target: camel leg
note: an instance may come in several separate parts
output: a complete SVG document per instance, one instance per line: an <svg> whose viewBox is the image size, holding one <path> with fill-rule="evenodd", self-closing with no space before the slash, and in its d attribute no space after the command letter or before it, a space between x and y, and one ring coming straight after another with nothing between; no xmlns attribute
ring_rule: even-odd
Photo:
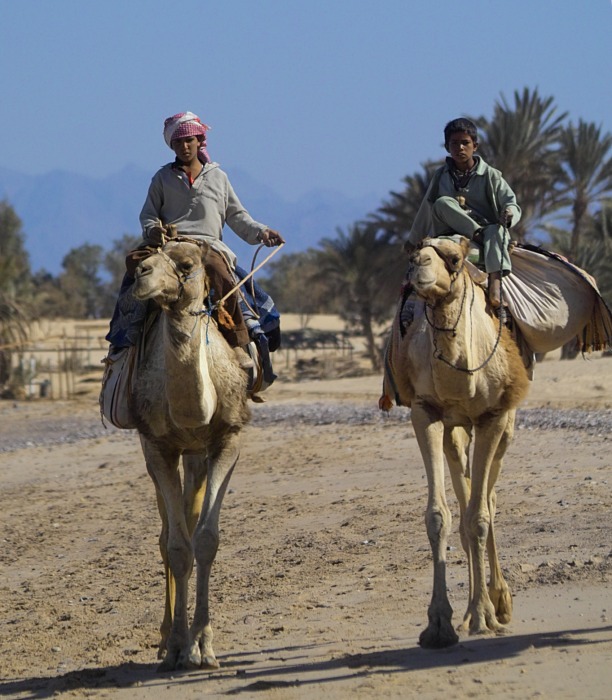
<svg viewBox="0 0 612 700"><path fill-rule="evenodd" d="M512 439L514 431L515 411L510 411L508 418L508 422L492 463L489 479L489 489L488 502L490 518L489 536L487 542L487 549L490 571L489 596L495 608L497 620L502 624L508 624L512 617L512 595L502 573L498 558L494 525L496 510L496 493L494 487L501 471L503 457Z"/></svg>
<svg viewBox="0 0 612 700"><path fill-rule="evenodd" d="M485 549L489 538L491 517L489 506L491 466L508 422L507 411L497 414L493 414L476 427L471 492L466 514L466 529L473 569L473 591L466 616L471 634L480 634L500 630L493 604L489 596L486 581Z"/></svg>
<svg viewBox="0 0 612 700"><path fill-rule="evenodd" d="M161 494L167 519L168 534L166 548L166 554L169 571L167 587L168 596L171 592L170 576L175 580L174 609L170 634L166 642L166 656L159 668L160 672L185 667L185 656L189 648L188 621L188 583L193 565L193 551L184 513L181 481L178 469L180 454L176 452L162 454L158 448L141 436L141 441L148 470ZM170 601L170 611L173 603Z"/></svg>
<svg viewBox="0 0 612 700"><path fill-rule="evenodd" d="M411 416L413 425L426 470L428 482L428 499L425 518L427 531L432 551L434 569L432 598L428 610L428 627L420 634L419 643L425 648L441 648L451 646L459 640L452 624L452 608L448 599L446 587L446 550L448 535L451 525L451 514L446 501L444 484L443 423L431 408L419 402L412 406Z"/></svg>
<svg viewBox="0 0 612 700"><path fill-rule="evenodd" d="M162 659L166 652L168 639L170 635L174 610L174 603L176 590L174 578L170 569L168 557L168 520L162 495L157 483L153 475L151 475L155 485L158 510L162 521L162 526L159 539L159 547L164 567L165 577L165 601L164 616L160 628L160 643L158 649L158 659Z"/></svg>
<svg viewBox="0 0 612 700"><path fill-rule="evenodd" d="M239 454L238 432L230 431L211 449L208 464L208 474L203 506L194 535L194 548L197 565L196 603L190 634L191 640L190 663L212 668L220 667L213 649L213 633L210 616L209 603L209 586L211 569L219 546L219 516L222 502L234 468L238 460Z"/></svg>
<svg viewBox="0 0 612 700"><path fill-rule="evenodd" d="M170 568L167 551L168 541L168 519L162 494L153 474L151 474L156 490L157 505L162 523L162 527L159 539L159 546L165 572L165 603L164 616L160 628L161 637L158 652L158 658L162 659L166 653L167 641L170 635L174 613L174 604L176 592L176 586L174 577ZM196 470L185 469L184 492L184 510L189 534L192 535L201 511L204 494L206 473L199 475Z"/></svg>
<svg viewBox="0 0 612 700"><path fill-rule="evenodd" d="M445 430L444 439L444 451L449 467L454 492L458 500L460 515L460 523L459 528L461 544L466 556L468 572L469 590L468 601L473 598L473 568L466 527L465 517L471 491L470 462L469 452L471 441L471 424L469 427L463 426L456 426ZM466 612L463 622L458 628L458 632L468 631L469 619Z"/></svg>

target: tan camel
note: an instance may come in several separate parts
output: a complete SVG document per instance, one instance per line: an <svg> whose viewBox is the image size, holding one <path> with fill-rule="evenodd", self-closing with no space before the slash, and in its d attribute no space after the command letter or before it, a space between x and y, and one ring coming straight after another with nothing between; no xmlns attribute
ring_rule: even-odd
<svg viewBox="0 0 612 700"><path fill-rule="evenodd" d="M218 518L223 498L239 455L239 433L250 417L247 405L247 375L239 367L235 354L223 338L208 314L202 314L202 301L208 295L208 281L204 268L207 246L181 238L166 244L163 249L140 263L136 271L133 293L137 299L150 300L160 309L159 319L147 335L132 406L148 472L154 482L162 525L159 544L166 572L166 607L161 629L160 657L164 657L160 670L219 666L213 650L208 598L210 572L219 544ZM193 621L188 624L188 585L195 558L197 565L197 578ZM183 463L183 485L179 470L181 455Z"/></svg>
<svg viewBox="0 0 612 700"><path fill-rule="evenodd" d="M494 487L501 469L503 456L512 438L516 408L528 391L529 379L517 348L506 328L490 313L483 288L474 283L465 260L470 245L464 238L460 244L448 239L427 239L411 257L410 282L419 297L412 322L407 323L398 310L389 343L381 408L388 410L393 400L402 405L411 406L411 418L427 474L429 491L425 520L433 556L433 593L428 612L429 624L420 636L419 643L426 648L447 647L459 640L451 621L452 613L446 590L446 551L452 516L446 502L444 480L444 455L448 461L453 487L459 502L461 539L469 565L469 604L460 630L476 634L499 631L511 619L512 601L508 586L502 575L496 549L494 530L496 499ZM485 548L489 559L490 580L487 588ZM470 446L473 441L473 453L470 465Z"/></svg>

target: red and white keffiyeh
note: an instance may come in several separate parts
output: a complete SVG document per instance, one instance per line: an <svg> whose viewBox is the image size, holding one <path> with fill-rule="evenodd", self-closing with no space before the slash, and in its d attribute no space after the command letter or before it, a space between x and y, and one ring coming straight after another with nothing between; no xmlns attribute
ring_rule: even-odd
<svg viewBox="0 0 612 700"><path fill-rule="evenodd" d="M191 112L184 112L172 116L165 120L163 133L165 142L172 149L172 141L179 138L183 138L191 136L196 136L201 137L201 143L199 153L201 156L200 160L207 162L211 162L206 146L206 134L210 127L202 122L198 116Z"/></svg>

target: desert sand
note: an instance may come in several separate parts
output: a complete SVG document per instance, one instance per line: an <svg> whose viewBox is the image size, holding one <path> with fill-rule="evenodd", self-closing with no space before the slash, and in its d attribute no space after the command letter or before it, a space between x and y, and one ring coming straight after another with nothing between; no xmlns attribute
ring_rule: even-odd
<svg viewBox="0 0 612 700"><path fill-rule="evenodd" d="M609 698L612 685L611 507L612 503L612 358L596 354L589 360L561 361L553 355L539 365L498 485L497 531L502 565L514 597L514 619L503 636L462 636L457 646L439 652L420 649L417 637L425 625L432 578L430 551L423 520L426 495L425 474L406 409L394 409L386 420L376 409L382 379L378 376L290 382L281 377L266 393L266 404L253 405L253 422L244 433L242 454L221 514L221 545L213 573L211 600L220 670L157 674L156 648L163 607L163 572L157 544L159 522L153 491L134 432L100 427L96 385L73 401L0 402L0 525L2 574L0 604L0 694L12 698L83 697L123 699L224 697L233 695L264 700L304 698ZM467 571L459 540L456 501L448 488L455 520L448 553L449 594L458 625L467 606ZM528 420L547 408L543 422Z"/></svg>

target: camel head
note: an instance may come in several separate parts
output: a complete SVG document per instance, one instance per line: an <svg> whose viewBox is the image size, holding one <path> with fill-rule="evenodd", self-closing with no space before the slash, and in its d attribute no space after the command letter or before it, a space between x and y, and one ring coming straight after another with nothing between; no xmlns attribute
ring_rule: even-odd
<svg viewBox="0 0 612 700"><path fill-rule="evenodd" d="M189 239L181 238L170 240L158 251L140 262L135 273L135 282L133 288L133 296L140 300L152 299L165 309L179 310L188 308L193 304L201 306L202 300L208 296L209 284L204 267L209 248L206 243Z"/></svg>
<svg viewBox="0 0 612 700"><path fill-rule="evenodd" d="M452 298L453 282L462 269L469 250L469 240L462 237L458 243L453 240L442 238L426 238L420 247L410 256L411 266L409 274L410 281L417 294L429 302L433 303L444 298Z"/></svg>

